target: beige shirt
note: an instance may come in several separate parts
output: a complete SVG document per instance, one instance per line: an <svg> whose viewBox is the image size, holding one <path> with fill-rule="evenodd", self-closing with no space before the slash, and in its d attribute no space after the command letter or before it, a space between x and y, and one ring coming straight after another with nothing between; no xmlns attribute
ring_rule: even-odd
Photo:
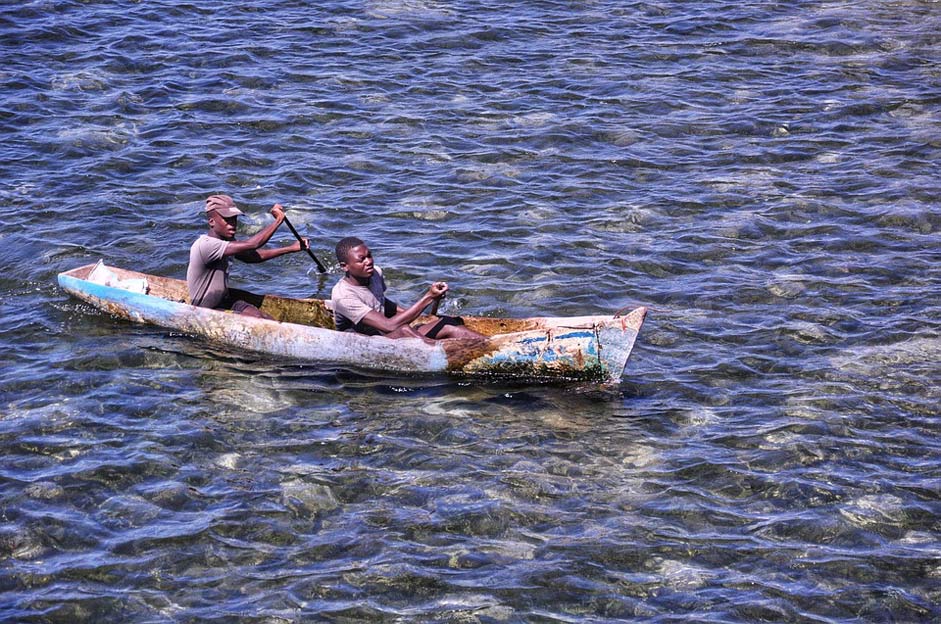
<svg viewBox="0 0 941 624"><path fill-rule="evenodd" d="M224 300L228 292L227 283L229 268L229 259L224 254L228 241L206 235L202 235L191 245L189 264L187 270L187 285L192 305L211 308L218 307Z"/></svg>
<svg viewBox="0 0 941 624"><path fill-rule="evenodd" d="M380 267L375 267L375 271L371 277L368 286L362 286L352 283L344 277L333 288L331 292L331 298L334 314L336 329L340 331L348 331L352 330L365 334L374 335L380 333L374 328L361 324L362 319L371 311L375 311L385 315L386 300L384 294L386 286ZM389 305L395 305L390 300Z"/></svg>

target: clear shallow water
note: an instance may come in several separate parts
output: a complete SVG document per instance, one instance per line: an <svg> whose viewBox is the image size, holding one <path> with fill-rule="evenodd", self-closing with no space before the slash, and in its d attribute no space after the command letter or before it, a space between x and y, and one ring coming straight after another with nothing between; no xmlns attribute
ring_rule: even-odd
<svg viewBox="0 0 941 624"><path fill-rule="evenodd" d="M0 8L0 235L3 245L0 310L0 620L14 622L273 622L932 621L941 617L939 374L941 355L939 252L939 8L932 2L586 3L266 2L240 4L29 2ZM354 232L369 241L402 299L415 298L431 279L448 279L454 291L448 310L500 315L584 314L644 303L652 309L619 392L601 395L575 388L414 379L284 365L111 319L65 297L55 286L56 273L97 259L181 278L206 194L228 191L249 211L242 233L261 228L269 205L279 200L325 260L337 238ZM235 280L288 295L324 294L338 274L320 280L306 258L296 254L261 266L238 265Z"/></svg>

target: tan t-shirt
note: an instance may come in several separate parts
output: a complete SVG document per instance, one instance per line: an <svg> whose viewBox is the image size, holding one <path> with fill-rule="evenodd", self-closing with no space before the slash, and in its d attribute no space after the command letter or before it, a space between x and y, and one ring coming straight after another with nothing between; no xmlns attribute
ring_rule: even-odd
<svg viewBox="0 0 941 624"><path fill-rule="evenodd" d="M384 294L386 286L381 269L377 266L367 286L356 285L343 278L332 288L331 295L336 329L340 331L347 331L351 330L369 335L378 335L379 331L360 322L372 310L388 316L386 308L394 309L395 303L385 298Z"/></svg>
<svg viewBox="0 0 941 624"><path fill-rule="evenodd" d="M189 264L187 270L187 285L192 305L210 308L218 307L224 300L228 291L227 282L229 267L229 259L224 254L228 241L206 235L202 235L191 245Z"/></svg>

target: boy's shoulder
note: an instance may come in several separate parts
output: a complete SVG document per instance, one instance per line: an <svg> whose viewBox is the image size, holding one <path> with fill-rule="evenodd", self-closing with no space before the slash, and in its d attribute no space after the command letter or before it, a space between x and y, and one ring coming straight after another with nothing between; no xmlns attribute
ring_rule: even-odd
<svg viewBox="0 0 941 624"><path fill-rule="evenodd" d="M228 241L208 235L210 234L203 233L196 238L192 245L193 247L200 246L208 246L213 247L226 245Z"/></svg>
<svg viewBox="0 0 941 624"><path fill-rule="evenodd" d="M368 291L374 295L381 295L384 290L385 282L380 267L375 267L376 271L370 279L370 283L366 286L351 283L344 276L335 284L331 290L331 298L335 300L347 296L356 296L364 291Z"/></svg>

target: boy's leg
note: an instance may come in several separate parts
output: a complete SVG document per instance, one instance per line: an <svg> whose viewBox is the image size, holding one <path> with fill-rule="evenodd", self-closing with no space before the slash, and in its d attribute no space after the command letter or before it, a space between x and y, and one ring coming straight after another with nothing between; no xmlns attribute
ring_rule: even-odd
<svg viewBox="0 0 941 624"><path fill-rule="evenodd" d="M231 305L231 310L235 313L256 318L261 318L269 320L273 320L275 319L255 306L246 302L241 300L237 300Z"/></svg>
<svg viewBox="0 0 941 624"><path fill-rule="evenodd" d="M387 338L393 339L404 338L418 338L429 344L434 344L434 341L429 339L408 325L405 325L397 329L384 335Z"/></svg>
<svg viewBox="0 0 941 624"><path fill-rule="evenodd" d="M436 336L437 340L452 338L462 338L485 339L485 336L462 325L447 325L440 329Z"/></svg>
<svg viewBox="0 0 941 624"><path fill-rule="evenodd" d="M438 340L449 338L485 338L484 336L464 326L464 321L459 317L442 316L435 323L428 323L418 327L418 332L432 339Z"/></svg>

